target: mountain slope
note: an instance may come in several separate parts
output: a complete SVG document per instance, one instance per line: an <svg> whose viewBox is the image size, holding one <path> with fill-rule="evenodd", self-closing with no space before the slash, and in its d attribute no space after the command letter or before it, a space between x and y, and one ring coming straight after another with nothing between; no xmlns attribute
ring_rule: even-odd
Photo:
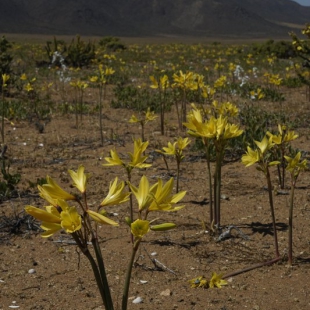
<svg viewBox="0 0 310 310"><path fill-rule="evenodd" d="M310 7L303 7L290 0L112 0L52 0L2 0L0 15L0 33L13 33L74 34L108 36L106 35L128 36L181 35L204 36L227 36L250 37L285 36L290 29L281 25L290 23L300 25L310 22Z"/></svg>

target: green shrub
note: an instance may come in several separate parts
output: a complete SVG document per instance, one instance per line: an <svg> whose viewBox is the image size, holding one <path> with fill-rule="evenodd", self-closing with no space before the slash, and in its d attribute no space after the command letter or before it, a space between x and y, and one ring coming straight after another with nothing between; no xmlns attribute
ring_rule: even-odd
<svg viewBox="0 0 310 310"><path fill-rule="evenodd" d="M11 65L13 58L13 57L10 53L10 49L12 46L10 42L3 36L0 39L0 81L3 74L7 74L10 75L11 71ZM0 82L0 93L2 90L2 85Z"/></svg>
<svg viewBox="0 0 310 310"><path fill-rule="evenodd" d="M126 46L122 43L121 43L119 38L110 36L106 36L108 37L104 37L98 42L99 46L106 48L106 49L111 51L124 50L126 49Z"/></svg>
<svg viewBox="0 0 310 310"><path fill-rule="evenodd" d="M53 42L49 41L46 44L45 50L46 50L50 63L52 63L57 66L62 65L61 61L63 60L65 65L68 65L73 67L80 68L86 66L88 66L95 57L95 44L90 41L87 43L81 39L78 34L75 39L74 37L68 46L63 40L57 40L55 36ZM57 58L59 59L54 59L56 54L61 56Z"/></svg>
<svg viewBox="0 0 310 310"><path fill-rule="evenodd" d="M286 59L297 56L296 55L296 54L293 47L291 43L286 41L280 40L282 41L275 41L271 39L263 43L258 43L252 46L252 53L255 55L273 55L281 59Z"/></svg>

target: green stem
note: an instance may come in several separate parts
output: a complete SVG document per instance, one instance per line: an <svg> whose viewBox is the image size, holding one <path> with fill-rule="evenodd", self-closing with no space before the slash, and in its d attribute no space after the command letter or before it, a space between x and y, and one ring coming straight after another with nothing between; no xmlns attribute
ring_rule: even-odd
<svg viewBox="0 0 310 310"><path fill-rule="evenodd" d="M180 192L179 191L179 184L180 170L180 161L177 157L177 180L176 189L176 193Z"/></svg>
<svg viewBox="0 0 310 310"><path fill-rule="evenodd" d="M141 121L141 134L142 142L145 142L144 127L145 124L144 121Z"/></svg>
<svg viewBox="0 0 310 310"><path fill-rule="evenodd" d="M92 241L93 246L95 251L97 262L99 269L101 279L103 287L104 294L106 303L105 304L106 310L112 310L114 309L110 291L110 289L107 278L103 259L101 251L98 240L97 238L93 238Z"/></svg>
<svg viewBox="0 0 310 310"><path fill-rule="evenodd" d="M129 199L129 205L130 211L129 209L130 217L130 223L134 222L133 221L133 216L134 218L133 211L133 199L132 194L130 194ZM130 168L127 168L127 173L128 183L127 181L128 188L128 192L131 193L132 193L131 189L129 185L131 181L131 172ZM132 233L131 234L131 241L133 244L134 239Z"/></svg>
<svg viewBox="0 0 310 310"><path fill-rule="evenodd" d="M289 216L289 230L288 243L289 241L288 248L288 263L291 267L292 266L293 256L293 205L294 197L295 183L293 179L292 184L292 185L290 193L290 197Z"/></svg>
<svg viewBox="0 0 310 310"><path fill-rule="evenodd" d="M268 167L266 169L266 175L268 188L269 198L270 207L271 211L272 221L274 233L274 242L276 258L280 256L278 246L277 231L276 226L276 222L274 210L273 199L273 191L271 181L270 173Z"/></svg>
<svg viewBox="0 0 310 310"><path fill-rule="evenodd" d="M102 115L103 106L102 102L103 92L103 87L100 83L99 88L99 118L100 132L101 144L103 147L103 132Z"/></svg>
<svg viewBox="0 0 310 310"><path fill-rule="evenodd" d="M207 140L205 140L203 141L206 148L206 156L207 164L209 189L209 202L210 210L209 208L210 220L210 225L211 225L214 219L213 208L213 203L212 184L212 178L210 160L210 148L209 148Z"/></svg>
<svg viewBox="0 0 310 310"><path fill-rule="evenodd" d="M1 128L1 132L2 144L4 144L4 124L5 108L4 92L4 87L2 87L2 113Z"/></svg>
<svg viewBox="0 0 310 310"><path fill-rule="evenodd" d="M165 104L165 91L164 89L163 99L162 96L162 92L160 86L159 88L159 92L160 108L160 123L161 131L161 135L164 135L164 120Z"/></svg>
<svg viewBox="0 0 310 310"><path fill-rule="evenodd" d="M98 267L94 259L88 249L87 246L83 246L83 245L80 240L76 233L73 233L72 236L76 242L78 246L84 255L86 256L90 263L94 274L95 278L103 303L108 310L105 296L104 289L102 281Z"/></svg>
<svg viewBox="0 0 310 310"><path fill-rule="evenodd" d="M131 257L129 262L127 270L126 275L123 293L122 304L122 310L127 310L128 296L130 284L132 269L135 257L139 247L141 240L140 238L134 245L132 251Z"/></svg>
<svg viewBox="0 0 310 310"><path fill-rule="evenodd" d="M221 198L220 200L221 194L221 153L219 153L217 157L216 164L215 184L216 185L215 200L216 215L215 222L216 227L219 228L220 226L220 220L221 216L220 209Z"/></svg>

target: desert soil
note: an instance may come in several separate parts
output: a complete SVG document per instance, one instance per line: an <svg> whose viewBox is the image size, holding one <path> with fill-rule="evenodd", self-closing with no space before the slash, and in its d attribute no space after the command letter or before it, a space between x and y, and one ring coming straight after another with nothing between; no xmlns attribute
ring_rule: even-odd
<svg viewBox="0 0 310 310"><path fill-rule="evenodd" d="M181 189L187 191L184 201L185 208L175 213L158 214L165 221L177 223L176 230L159 233L152 232L147 235L140 248L132 275L128 309L155 309L172 310L206 309L227 310L239 309L268 310L285 310L310 309L310 288L308 284L310 273L310 207L309 203L310 185L310 171L302 173L297 184L294 214L294 267L287 267L288 231L288 195L280 194L274 196L274 200L280 251L283 260L273 265L260 268L228 278L228 285L220 289L190 288L189 280L198 276L211 277L212 272L226 274L274 258L273 237L265 177L253 167L245 168L239 160L227 159L224 164L222 178L222 222L223 226L236 225L248 239L233 230L231 238L218 242L208 233L208 211L207 166L202 154L189 149L181 166ZM132 138L141 136L139 128L128 121L133 111L107 108L104 112L104 145L101 147L97 115L84 115L80 128L76 130L74 116L53 115L51 122L47 124L43 133L39 133L34 124L26 121L17 122L13 125L6 124L7 155L11 162L10 173L21 173L21 181L18 187L18 196L2 202L0 208L0 310L14 306L22 309L67 310L104 309L88 262L72 243L69 235L59 234L47 239L42 238L39 231L34 231L23 211L24 205L44 206L44 202L38 195L37 188L29 188L29 182L34 183L48 174L69 191L73 191L67 169L77 169L81 163L92 176L89 181L88 192L89 202L96 207L107 193L109 182L117 176L125 180L126 176L121 167L106 168L101 165L111 149L115 148L124 159L132 147ZM100 226L100 241L116 310L120 308L123 283L131 249L129 230L123 220L128 214L128 206L124 204L107 210L112 218L120 223L120 228ZM152 168L142 171L134 170L133 181L137 183L140 177L145 173L153 183L159 177L166 179L175 174L176 165L172 159L168 159L169 174L162 159L154 150L160 148L177 137L175 113L167 113L168 127L166 137L159 134L159 120L146 124L146 138L151 142L147 152ZM284 103L282 108L295 113L309 114L309 104L302 89L295 98ZM300 136L294 144L306 153L310 149L309 128L298 128ZM137 304L131 302L138 296L144 300ZM276 173L272 173L273 181L277 185ZM267 109L271 103L263 103ZM17 219L21 219L17 228ZM159 263L154 264L154 257ZM28 273L33 268L35 273Z"/></svg>

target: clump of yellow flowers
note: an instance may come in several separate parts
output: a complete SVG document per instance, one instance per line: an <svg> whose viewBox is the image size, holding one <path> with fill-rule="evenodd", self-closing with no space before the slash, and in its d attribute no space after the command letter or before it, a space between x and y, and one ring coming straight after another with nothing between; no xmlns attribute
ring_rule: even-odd
<svg viewBox="0 0 310 310"><path fill-rule="evenodd" d="M134 185L129 178L127 182L128 188L125 183L116 178L110 183L109 190L106 196L95 210L91 209L87 201L87 186L90 175L86 173L84 166L80 165L77 171L68 170L73 186L78 190L79 194L72 194L61 188L53 178L46 176L47 183L38 187L40 195L46 202L46 206L42 209L29 205L24 208L26 212L41 221L42 237L49 237L61 230L72 236L78 247L90 262L105 308L109 310L114 309L101 251L98 240L97 229L97 224L116 226L120 225L106 216L105 207L121 204L130 200L132 205L132 197L136 197L137 217L133 218L133 209L129 217L124 219L129 226L133 239L132 252L126 274L122 302L122 309L127 310L128 296L133 263L141 241L149 231L165 231L175 228L176 224L168 222L164 223L157 223L157 218L149 219L150 214L156 212L170 212L179 210L184 207L177 204L186 195L185 191L173 194L174 181L172 177L166 184L160 178L154 184L150 184L148 178L143 174L138 186ZM126 170L129 177L133 168L148 168L150 164L145 163L147 156L143 155L148 144L139 139L134 141L134 152L129 154L130 159L128 163L121 160L116 151L111 150L111 156L104 159L108 162L103 166L123 166ZM90 244L92 245L95 255L89 250Z"/></svg>
<svg viewBox="0 0 310 310"><path fill-rule="evenodd" d="M80 165L77 171L69 170L70 175L74 186L78 189L81 195L73 195L61 188L51 177L47 176L47 183L38 187L41 196L48 204L44 210L31 206L24 207L26 212L42 222L41 227L44 231L42 237L49 237L60 230L64 230L68 234L72 236L82 253L86 256L90 263L104 304L107 309L113 309L113 305L105 270L101 251L98 240L97 231L97 223L106 225L119 226L116 222L103 215L104 212L103 207L120 204L129 200L129 193L124 190L125 184L116 178L110 185L108 194L96 210L91 210L88 205L86 193L87 185L90 175L84 172L84 166ZM89 243L91 243L95 252L95 258L89 249ZM75 202L75 205L70 205L69 201Z"/></svg>
<svg viewBox="0 0 310 310"><path fill-rule="evenodd" d="M129 199L129 193L124 191L124 182L118 182L117 178L111 183L108 195L103 201L96 212L88 208L86 198L86 186L89 175L84 173L84 166L80 165L76 173L73 169L68 171L72 179L74 186L82 193L82 199L79 199L77 195L72 195L61 188L51 177L47 176L47 183L38 187L41 197L47 201L49 205L45 207L45 211L36 207L30 206L25 207L26 212L42 222L41 228L44 230L42 237L49 237L58 231L63 229L68 234L75 234L79 238L82 243L88 242L91 235L84 235L81 230L82 226L87 227L88 231L92 232L92 225L89 220L90 218L101 224L105 224L114 226L118 226L118 224L100 213L100 211L104 206L115 205L125 202ZM67 201L75 201L83 212L83 220L76 206L70 206Z"/></svg>
<svg viewBox="0 0 310 310"><path fill-rule="evenodd" d="M202 276L197 277L189 281L190 284L192 288L200 288L198 287L205 288L220 288L223 286L227 285L228 283L227 281L222 279L223 275L221 274L217 275L214 271L210 280L208 280Z"/></svg>
<svg viewBox="0 0 310 310"><path fill-rule="evenodd" d="M291 184L290 187L289 212L289 217L288 230L289 234L288 255L288 261L289 265L292 265L293 255L293 242L292 238L293 232L293 216L294 196L294 192L297 180L300 173L308 168L308 164L306 159L301 159L302 155L300 151L295 153L293 157L287 155L291 141L295 140L298 136L295 132L287 129L286 126L278 124L278 134L272 134L271 132L267 132L264 138L260 141L254 141L257 147L253 150L249 145L247 148L247 152L242 157L242 163L247 167L255 164L257 170L263 172L266 178L269 195L269 201L272 219L276 259L280 259L280 255L277 234L276 220L273 201L273 188L271 178L270 167L277 166L279 181L281 188L284 188L285 171L289 172Z"/></svg>
<svg viewBox="0 0 310 310"><path fill-rule="evenodd" d="M210 215L210 224L215 227L217 232L219 232L221 215L220 211L221 181L221 169L226 149L228 144L228 140L233 139L241 135L243 132L239 125L232 122L233 118L238 115L238 108L233 104L229 102L220 103L214 99L210 108L203 109L192 104L192 110L187 116L187 122L182 124L187 128L188 135L201 139L205 149L208 168L208 172ZM211 163L211 152L213 148L216 154L215 170L213 176L213 181L212 183ZM214 209L213 206L213 197L214 199ZM214 198L212 194L214 191Z"/></svg>

